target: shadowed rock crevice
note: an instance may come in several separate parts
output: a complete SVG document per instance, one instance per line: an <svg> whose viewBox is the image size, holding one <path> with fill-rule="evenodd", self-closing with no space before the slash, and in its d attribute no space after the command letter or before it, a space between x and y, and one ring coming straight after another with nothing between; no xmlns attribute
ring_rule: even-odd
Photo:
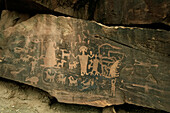
<svg viewBox="0 0 170 113"><path fill-rule="evenodd" d="M15 0L17 1L9 0L0 0L0 5L2 6L0 10L5 9L10 10L14 10L31 14L51 14L57 16L68 16L81 19L92 20L99 22L106 25L118 25L149 28L157 29L161 29L168 30L169 28L170 18L169 14L170 10L170 1L166 0L156 0L158 1L152 0L129 0L131 1L125 0L114 0L116 1L108 0L56 0ZM167 25L164 29L163 25Z"/></svg>

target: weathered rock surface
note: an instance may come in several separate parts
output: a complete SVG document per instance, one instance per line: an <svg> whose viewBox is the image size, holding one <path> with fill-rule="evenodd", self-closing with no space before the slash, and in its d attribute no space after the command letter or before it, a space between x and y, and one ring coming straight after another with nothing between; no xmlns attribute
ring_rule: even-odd
<svg viewBox="0 0 170 113"><path fill-rule="evenodd" d="M9 0L0 0L0 2L4 8L4 9L8 9L24 11L39 12L47 12L45 13L52 11L57 12L78 18L85 19L95 20L95 21L106 24L143 24L160 23L164 23L170 25L170 1L168 0L15 0L17 1Z"/></svg>
<svg viewBox="0 0 170 113"><path fill-rule="evenodd" d="M120 27L109 27L93 22L70 18L71 17L57 17L50 15L37 15L28 20L14 26L6 29L0 33L0 54L1 58L0 67L0 76L6 78L14 80L41 88L57 98L59 102L83 104L101 107L126 103L134 104L163 110L170 111L170 101L169 97L170 91L170 73L169 69L170 63L170 49L169 51L170 43L170 34L168 31Z"/></svg>
<svg viewBox="0 0 170 113"><path fill-rule="evenodd" d="M53 100L53 97L52 97L47 93L39 89L25 85L21 84L11 81L0 78L0 112L3 113L101 113L102 108L98 108L90 106L72 105L62 103L58 103L58 102Z"/></svg>
<svg viewBox="0 0 170 113"><path fill-rule="evenodd" d="M9 27L13 27L15 25L24 21L25 21L31 17L29 14L22 14L15 11L13 11L3 10L1 15L0 24L0 31L1 31Z"/></svg>

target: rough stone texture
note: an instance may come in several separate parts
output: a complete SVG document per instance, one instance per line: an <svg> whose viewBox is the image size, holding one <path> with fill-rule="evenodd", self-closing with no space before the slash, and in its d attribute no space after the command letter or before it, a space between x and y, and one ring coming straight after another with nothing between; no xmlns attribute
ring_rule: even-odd
<svg viewBox="0 0 170 113"><path fill-rule="evenodd" d="M9 27L13 27L13 26L26 20L30 18L30 15L29 14L25 14L19 13L15 11L13 11L3 10L1 15L0 24L0 31L1 31Z"/></svg>
<svg viewBox="0 0 170 113"><path fill-rule="evenodd" d="M47 13L48 12L53 11L57 12L78 18L94 20L101 23L108 24L143 24L160 23L164 23L170 25L170 1L168 0L19 0L15 1L11 0L6 0L6 3L1 1L3 1L4 0L0 0L0 3L4 5L4 8L9 9L18 10L35 11L40 12L42 11ZM23 5L23 4L27 4L28 5Z"/></svg>
<svg viewBox="0 0 170 113"><path fill-rule="evenodd" d="M37 15L28 20L12 27L6 29L0 33L0 54L1 58L0 67L0 76L6 78L14 80L41 88L57 98L59 102L82 104L104 107L116 104L116 105L126 103L134 104L163 110L170 111L170 101L169 97L170 83L170 73L169 69L170 63L170 49L169 51L170 43L170 34L168 31L121 27L109 27L93 22L70 18L71 17L57 17L50 15Z"/></svg>
<svg viewBox="0 0 170 113"><path fill-rule="evenodd" d="M0 112L3 113L114 113L113 111L113 107L108 107L101 109L103 108L98 108L90 106L74 105L66 104L62 103L58 103L57 100L56 100L47 93L39 89L23 84L13 81L8 80L6 79L0 78ZM141 107L130 105L122 105L120 106L115 106L116 108L116 113L167 113L167 112L151 109Z"/></svg>
<svg viewBox="0 0 170 113"><path fill-rule="evenodd" d="M52 98L50 95L43 91L39 89L25 85L21 84L11 81L0 78L0 113L101 113L101 108L92 107L90 106L73 105L58 103L57 101L53 101L52 103L53 96Z"/></svg>

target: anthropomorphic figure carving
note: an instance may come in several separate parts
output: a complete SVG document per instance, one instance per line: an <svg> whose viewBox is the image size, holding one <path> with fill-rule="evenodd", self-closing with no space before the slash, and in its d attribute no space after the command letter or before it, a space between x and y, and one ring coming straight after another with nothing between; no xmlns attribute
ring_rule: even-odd
<svg viewBox="0 0 170 113"><path fill-rule="evenodd" d="M35 84L36 86L39 80L39 78L35 76L29 78L28 76L25 81L30 81L33 86Z"/></svg>
<svg viewBox="0 0 170 113"><path fill-rule="evenodd" d="M56 48L56 43L50 39L49 38L47 45L46 54L44 59L44 63L45 67L54 67L56 64L56 55L55 50L56 52L55 46Z"/></svg>
<svg viewBox="0 0 170 113"><path fill-rule="evenodd" d="M31 63L31 72L29 73L34 74L35 69L37 62L38 58L37 60L35 57L33 59L35 60L31 61L30 65Z"/></svg>
<svg viewBox="0 0 170 113"><path fill-rule="evenodd" d="M90 66L89 66L89 70L92 67L92 71L91 71L91 74L93 74L93 72L95 72L95 74L97 75L97 74L101 74L98 72L98 67L100 62L99 59L97 59L98 56L97 55L95 55L95 59L94 58ZM92 64L93 64L93 65ZM91 66L92 65L92 66Z"/></svg>
<svg viewBox="0 0 170 113"><path fill-rule="evenodd" d="M81 46L79 50L82 54L83 55L78 55L79 57L81 68L81 75L84 76L82 75L87 74L87 67L89 55L84 54L87 52L88 48L85 46Z"/></svg>

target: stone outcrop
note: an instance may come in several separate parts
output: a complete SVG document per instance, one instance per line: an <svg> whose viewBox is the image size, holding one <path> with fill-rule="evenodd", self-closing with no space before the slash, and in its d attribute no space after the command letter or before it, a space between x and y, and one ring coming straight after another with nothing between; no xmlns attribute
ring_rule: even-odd
<svg viewBox="0 0 170 113"><path fill-rule="evenodd" d="M39 14L27 20L12 27L7 28L0 32L0 42L4 42L0 46L0 76L34 86L49 92L52 96L56 97L59 102L82 104L102 107L127 103L132 104L169 111L170 101L169 97L170 83L170 70L169 72L170 61L169 57L170 53L169 49L170 45L170 32L163 30L155 30L139 28L125 27L113 26L115 27L108 27L98 23L84 20L67 17L57 17L50 15L43 15Z"/></svg>
<svg viewBox="0 0 170 113"><path fill-rule="evenodd" d="M0 3L4 5L2 5L2 9L5 9L22 11L42 13L48 13L52 14L56 13L60 15L62 15L61 14L70 16L83 19L94 20L101 23L106 24L112 25L113 24L121 24L125 25L134 24L144 24L159 23L163 23L169 25L170 25L170 18L169 14L170 10L170 1L168 0L15 0L17 1L9 0L0 0Z"/></svg>
<svg viewBox="0 0 170 113"><path fill-rule="evenodd" d="M13 11L3 10L1 15L0 24L0 31L1 31L9 27L13 27L15 25L24 21L25 21L31 17L31 15L27 14L17 13L19 12Z"/></svg>

